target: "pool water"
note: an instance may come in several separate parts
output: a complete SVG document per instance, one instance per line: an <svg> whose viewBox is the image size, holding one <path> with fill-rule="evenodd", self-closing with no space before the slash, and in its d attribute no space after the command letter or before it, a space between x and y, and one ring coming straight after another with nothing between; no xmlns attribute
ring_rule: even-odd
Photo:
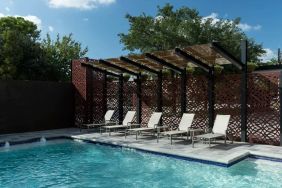
<svg viewBox="0 0 282 188"><path fill-rule="evenodd" d="M35 188L42 187L75 187L79 188L94 187L172 187L243 187L282 187L282 163L263 160L247 159L228 168L175 159L131 150L98 145L94 144L70 141L60 141L60 142L41 145L19 149L15 149L0 152L0 187L16 188L21 187Z"/></svg>

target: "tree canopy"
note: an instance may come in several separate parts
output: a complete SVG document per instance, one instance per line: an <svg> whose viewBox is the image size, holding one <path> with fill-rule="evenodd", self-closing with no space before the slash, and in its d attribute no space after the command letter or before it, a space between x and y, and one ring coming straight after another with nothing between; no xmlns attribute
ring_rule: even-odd
<svg viewBox="0 0 282 188"><path fill-rule="evenodd" d="M56 41L52 41L48 33L45 40L40 40L40 32L35 24L20 17L4 17L0 19L0 79L36 80L63 81L69 80L70 76L70 60L84 56L87 52L87 48L83 49L81 48L81 44L72 39L72 35L64 36L61 39L58 34Z"/></svg>
<svg viewBox="0 0 282 188"><path fill-rule="evenodd" d="M232 20L207 18L202 17L196 9L191 9L187 7L183 7L175 10L173 6L167 3L164 7L159 7L156 16L152 16L144 14L137 16L133 16L127 13L126 18L128 19L130 26L128 33L119 33L120 40L124 45L124 49L128 50L132 53L139 52L145 53L155 51L172 49L176 47L184 47L192 45L208 43L214 41L219 41L223 47L227 49L232 53L239 58L240 56L240 41L243 39L247 39L249 43L249 61L259 62L259 56L265 53L261 44L257 44L253 39L248 37L238 26L240 22L240 18Z"/></svg>

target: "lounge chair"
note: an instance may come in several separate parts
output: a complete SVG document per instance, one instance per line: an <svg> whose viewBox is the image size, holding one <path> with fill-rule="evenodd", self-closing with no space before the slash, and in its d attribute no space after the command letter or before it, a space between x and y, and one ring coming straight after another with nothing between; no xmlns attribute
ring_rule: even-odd
<svg viewBox="0 0 282 188"><path fill-rule="evenodd" d="M209 145L210 148L211 144L211 141L216 139L219 138L223 138L225 139L224 143L226 144L227 134L227 130L230 118L230 115L217 115L215 120L213 128L211 133L209 133L201 135L194 136L192 139L192 147L194 147L194 142L198 140L201 140L205 142L208 141ZM232 139L232 144L233 142L233 137Z"/></svg>
<svg viewBox="0 0 282 188"><path fill-rule="evenodd" d="M181 135L181 136L185 134L187 135L187 141L192 131L193 135L194 135L195 132L199 132L204 130L202 129L192 129L191 127L195 114L188 113L184 113L178 126L178 128L177 130L173 130L161 132L158 135L157 141L159 140L159 136L162 135L171 137L170 138L171 143L172 145L172 140L173 136L177 136Z"/></svg>
<svg viewBox="0 0 282 188"><path fill-rule="evenodd" d="M111 121L113 115L115 111L113 110L109 110L105 113L104 118L104 122L102 123L96 123L98 124L94 123L87 124L83 124L81 125L83 126L79 128L81 129L83 127L90 128L95 128L104 126L112 123L115 123Z"/></svg>
<svg viewBox="0 0 282 188"><path fill-rule="evenodd" d="M140 128L141 124L134 124L131 126L139 126L139 128L131 128L126 130L125 135L125 139L127 135L127 133L131 134L129 133L135 133L136 135L136 141L138 137L138 133L139 134L143 132L153 132L155 134L156 131L160 121L162 114L162 112L154 112L151 116L147 125L147 127L141 127Z"/></svg>
<svg viewBox="0 0 282 188"><path fill-rule="evenodd" d="M117 125L104 126L101 128L105 129L105 132L109 132L109 135L111 135L111 131L113 130L115 131L119 129L126 129L131 126L132 123L136 113L136 111L128 111L122 123L122 125L115 124Z"/></svg>

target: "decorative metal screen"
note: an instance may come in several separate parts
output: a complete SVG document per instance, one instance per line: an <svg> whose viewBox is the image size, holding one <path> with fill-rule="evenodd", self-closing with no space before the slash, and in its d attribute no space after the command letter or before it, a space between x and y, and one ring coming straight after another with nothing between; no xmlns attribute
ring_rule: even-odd
<svg viewBox="0 0 282 188"><path fill-rule="evenodd" d="M94 71L93 72L93 88L92 86L93 92L93 122L96 123L100 123L104 122L104 115L106 110L105 107L104 100L106 96L104 96L103 88L104 84L104 74L100 72Z"/></svg>
<svg viewBox="0 0 282 188"><path fill-rule="evenodd" d="M148 80L146 81L142 81L142 97L141 95L142 103L142 118L141 118L143 126L146 122L147 124L153 112L157 111L157 80Z"/></svg>
<svg viewBox="0 0 282 188"><path fill-rule="evenodd" d="M119 82L117 81L107 81L107 109L110 110L115 110L114 114L112 118L112 121L118 122L119 118L118 104L119 94Z"/></svg>
<svg viewBox="0 0 282 188"><path fill-rule="evenodd" d="M220 114L232 115L231 116L231 117L229 125L227 132L233 136L235 140L240 140L241 127L241 119L240 115L241 109L240 97L241 75L239 74L229 74L227 75L220 75L216 76L215 81L215 115Z"/></svg>
<svg viewBox="0 0 282 188"><path fill-rule="evenodd" d="M123 87L123 97L124 95L123 102L123 111L124 115L123 115L125 118L125 114L129 111L135 110L136 112L137 98L136 92L137 88L136 86L137 86L136 82L132 81L125 81ZM136 124L136 115L134 121Z"/></svg>
<svg viewBox="0 0 282 188"><path fill-rule="evenodd" d="M279 72L267 72L265 73L257 73L249 74L248 85L248 92L249 90L248 99L248 113L247 134L249 141L255 143L259 143L275 145L280 145L280 131L279 118L280 114L279 109L279 105L280 101L279 96Z"/></svg>
<svg viewBox="0 0 282 188"><path fill-rule="evenodd" d="M163 94L163 116L162 121L163 119L163 125L173 127L171 128L176 129L180 120L181 116L181 109L180 90L180 79L178 78L171 78L169 79L165 78L164 77L162 86Z"/></svg>
<svg viewBox="0 0 282 188"><path fill-rule="evenodd" d="M188 76L187 79L187 83L186 88L187 92L186 96L187 100L187 105L186 109L188 113L195 113L195 117L193 122L192 127L199 128L206 128L208 125L208 82L206 77L204 76Z"/></svg>

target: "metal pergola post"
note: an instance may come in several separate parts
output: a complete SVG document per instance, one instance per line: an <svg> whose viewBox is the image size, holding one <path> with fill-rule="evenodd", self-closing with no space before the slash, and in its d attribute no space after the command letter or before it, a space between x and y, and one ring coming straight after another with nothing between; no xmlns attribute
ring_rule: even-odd
<svg viewBox="0 0 282 188"><path fill-rule="evenodd" d="M108 72L104 71L103 78L103 110L104 114L106 113L107 109L107 73Z"/></svg>
<svg viewBox="0 0 282 188"><path fill-rule="evenodd" d="M247 58L248 60L247 51L248 46L246 40L242 40L241 43L241 62L243 63L241 77L241 141L243 142L247 142L247 98L248 88L247 83L248 79L247 68Z"/></svg>
<svg viewBox="0 0 282 188"><path fill-rule="evenodd" d="M186 92L187 94L186 90L187 78L186 72L186 68L182 71L181 76L181 112L182 114L186 112L187 101L186 96Z"/></svg>
<svg viewBox="0 0 282 188"><path fill-rule="evenodd" d="M162 76L162 72L161 70L158 74L157 90L157 110L158 112L162 112L163 103L162 88L162 81L163 83Z"/></svg>
<svg viewBox="0 0 282 188"><path fill-rule="evenodd" d="M119 120L119 124L121 124L123 120L123 100L124 102L123 97L123 75L121 74L119 78L119 82L118 93L119 93L118 100L118 104Z"/></svg>
<svg viewBox="0 0 282 188"><path fill-rule="evenodd" d="M136 91L137 97L137 123L140 124L142 120L142 97L141 99L142 95L142 90L141 83L142 85L141 78L141 73L138 74L140 75L138 75L136 80L137 84L137 93Z"/></svg>
<svg viewBox="0 0 282 188"><path fill-rule="evenodd" d="M215 114L214 103L215 105L214 90L215 83L214 80L214 67L213 67L211 68L210 69L208 75L208 97L209 109L208 107L209 114L208 112L209 116L209 128L212 129L213 127Z"/></svg>
<svg viewBox="0 0 282 188"><path fill-rule="evenodd" d="M279 112L280 114L279 113L280 117L280 146L282 146L282 71L280 71L279 82Z"/></svg>

